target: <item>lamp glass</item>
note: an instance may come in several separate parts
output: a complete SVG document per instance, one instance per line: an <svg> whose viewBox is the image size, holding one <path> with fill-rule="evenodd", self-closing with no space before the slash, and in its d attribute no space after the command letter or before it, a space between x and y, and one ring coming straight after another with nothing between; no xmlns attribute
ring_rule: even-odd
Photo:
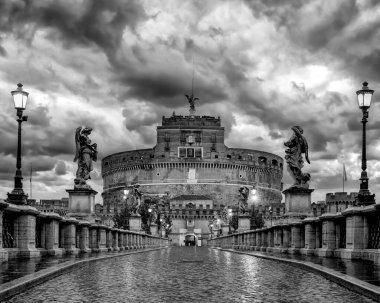
<svg viewBox="0 0 380 303"><path fill-rule="evenodd" d="M124 192L124 196L128 195L129 194L129 190L127 189L125 189Z"/></svg>
<svg viewBox="0 0 380 303"><path fill-rule="evenodd" d="M28 97L28 93L22 90L23 89L19 90L19 89L15 91L13 91L11 92L14 101L14 105L16 109L25 110Z"/></svg>
<svg viewBox="0 0 380 303"><path fill-rule="evenodd" d="M359 108L363 108L364 107L368 108L370 107L372 98L373 92L368 92L362 91L357 95L358 99L358 102Z"/></svg>
<svg viewBox="0 0 380 303"><path fill-rule="evenodd" d="M362 89L357 91L356 93L357 95L359 108L364 109L369 108L371 104L372 96L374 92L374 90L369 89L368 84L369 83L365 81L364 83L363 81L363 85Z"/></svg>

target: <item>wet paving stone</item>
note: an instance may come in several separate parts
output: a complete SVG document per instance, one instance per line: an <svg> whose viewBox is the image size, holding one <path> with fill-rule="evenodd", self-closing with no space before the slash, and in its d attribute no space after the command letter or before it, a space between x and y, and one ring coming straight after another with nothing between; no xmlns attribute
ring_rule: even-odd
<svg viewBox="0 0 380 303"><path fill-rule="evenodd" d="M131 255L84 264L65 274L50 280L6 301L7 302L137 302L286 302L375 302L351 291L318 275L303 270L287 264L224 251L203 248L185 247L172 247L172 248Z"/></svg>

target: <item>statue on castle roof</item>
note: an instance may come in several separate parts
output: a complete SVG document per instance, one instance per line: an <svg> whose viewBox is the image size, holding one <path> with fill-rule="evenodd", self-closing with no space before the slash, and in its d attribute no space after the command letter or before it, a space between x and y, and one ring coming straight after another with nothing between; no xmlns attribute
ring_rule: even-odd
<svg viewBox="0 0 380 303"><path fill-rule="evenodd" d="M185 96L187 99L190 105L190 115L193 116L194 116L196 110L195 109L195 101L199 100L199 98L195 97L193 94L192 92L190 96L186 94L185 95Z"/></svg>
<svg viewBox="0 0 380 303"><path fill-rule="evenodd" d="M294 133L288 141L283 144L288 147L285 151L285 159L288 165L287 166L288 171L294 180L295 182L292 187L309 188L309 181L311 177L309 173L303 173L302 170L304 161L302 156L304 153L306 161L310 164L310 161L308 157L308 144L305 137L303 135L303 129L299 126L294 126L290 129L292 129Z"/></svg>
<svg viewBox="0 0 380 303"><path fill-rule="evenodd" d="M86 184L86 180L91 179L90 173L93 169L93 165L92 161L97 161L97 144L95 143L91 144L91 141L89 137L92 131L92 127L80 126L75 130L75 137L76 151L75 155L74 162L78 162L78 166L76 174L76 178L74 180L75 186L73 187L78 188L91 189L91 187Z"/></svg>

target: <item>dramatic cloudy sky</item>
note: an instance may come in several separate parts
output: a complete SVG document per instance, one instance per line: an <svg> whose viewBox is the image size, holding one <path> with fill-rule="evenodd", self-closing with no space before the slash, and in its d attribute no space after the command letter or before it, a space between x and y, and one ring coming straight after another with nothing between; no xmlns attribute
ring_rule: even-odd
<svg viewBox="0 0 380 303"><path fill-rule="evenodd" d="M16 131L15 111L10 93L19 81L30 94L26 112L30 119L23 126L23 157L24 187L29 194L29 166L33 163L33 198L40 199L65 197L67 188L72 188L76 166L73 162L74 150L74 131L80 124L94 127L92 140L98 144L100 158L119 151L151 147L155 144L155 130L163 115L188 114L188 104L183 94L190 92L193 64L195 72L195 92L200 99L196 114L221 116L226 129L227 146L264 150L284 156L283 142L289 138L291 125L301 125L309 142L311 165L305 165L305 170L312 174L313 201L322 200L326 193L342 190L342 155L346 164L348 177L347 191L357 191L360 174L361 144L361 113L357 106L355 91L361 88L362 80L367 80L375 92L368 128L368 168L371 189L380 198L380 5L374 0L258 1L158 1L58 0L44 1L0 1L0 198L6 198L6 193L12 190L15 167ZM99 161L90 184L101 193L103 189ZM285 186L292 181L285 170L284 175ZM96 202L102 202L99 194Z"/></svg>

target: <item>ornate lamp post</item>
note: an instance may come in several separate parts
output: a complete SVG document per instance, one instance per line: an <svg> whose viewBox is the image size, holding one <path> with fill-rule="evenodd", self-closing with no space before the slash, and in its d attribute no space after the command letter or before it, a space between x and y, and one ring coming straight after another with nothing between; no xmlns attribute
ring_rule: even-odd
<svg viewBox="0 0 380 303"><path fill-rule="evenodd" d="M273 226L272 221L272 217L273 213L272 206L269 206L269 211L271 223L271 228Z"/></svg>
<svg viewBox="0 0 380 303"><path fill-rule="evenodd" d="M17 84L18 88L10 93L13 95L15 109L17 110L18 134L17 157L16 167L16 171L14 179L14 188L11 193L8 193L8 202L15 204L27 204L27 196L24 192L22 182L23 176L22 178L21 163L21 123L27 120L27 116L23 116L23 111L25 110L28 97L29 93L23 90L21 83Z"/></svg>
<svg viewBox="0 0 380 303"><path fill-rule="evenodd" d="M370 107L372 96L375 91L368 88L368 83L365 81L361 90L356 91L358 102L359 107L362 111L363 115L362 120L363 127L362 144L362 163L361 167L362 169L360 181L360 188L357 200L357 205L368 205L375 204L375 199L374 201L375 194L371 194L368 188L368 178L366 170L367 169L366 156L366 124L368 120L368 111Z"/></svg>

